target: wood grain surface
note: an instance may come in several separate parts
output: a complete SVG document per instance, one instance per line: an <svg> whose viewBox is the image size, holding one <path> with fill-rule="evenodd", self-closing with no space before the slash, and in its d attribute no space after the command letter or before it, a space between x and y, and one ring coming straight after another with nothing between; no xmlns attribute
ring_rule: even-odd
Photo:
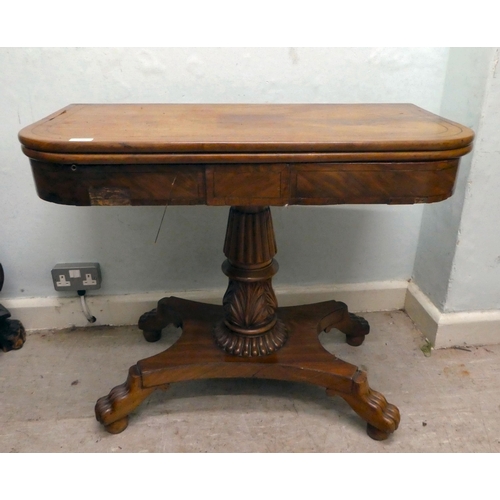
<svg viewBox="0 0 500 500"><path fill-rule="evenodd" d="M19 134L20 141L27 149L56 153L202 153L325 152L428 151L461 149L471 143L473 134L468 128L440 117L411 104L208 104L73 104L23 129Z"/></svg>

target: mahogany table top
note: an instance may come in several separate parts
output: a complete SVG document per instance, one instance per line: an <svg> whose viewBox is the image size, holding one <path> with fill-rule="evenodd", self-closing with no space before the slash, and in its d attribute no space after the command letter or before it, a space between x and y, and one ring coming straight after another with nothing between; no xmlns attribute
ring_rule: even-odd
<svg viewBox="0 0 500 500"><path fill-rule="evenodd" d="M256 205L367 203L409 203L441 201L451 195L460 158L472 149L473 130L410 104L72 104L21 130L19 136L23 151L30 159L39 197L52 202L77 205L104 204L157 205L171 204Z"/></svg>
<svg viewBox="0 0 500 500"><path fill-rule="evenodd" d="M56 153L212 153L377 152L451 151L468 147L474 135L470 129L440 117L411 104L182 104L72 104L23 129L19 135L21 143L28 149Z"/></svg>

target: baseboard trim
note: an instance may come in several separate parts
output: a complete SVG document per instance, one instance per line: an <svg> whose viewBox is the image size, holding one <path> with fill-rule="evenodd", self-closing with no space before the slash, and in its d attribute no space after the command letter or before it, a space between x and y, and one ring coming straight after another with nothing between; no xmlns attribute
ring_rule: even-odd
<svg viewBox="0 0 500 500"><path fill-rule="evenodd" d="M445 313L440 311L415 283L410 283L407 290L404 308L407 314L435 348L443 348L467 345L485 345L498 344L500 340L500 310Z"/></svg>
<svg viewBox="0 0 500 500"><path fill-rule="evenodd" d="M442 313L420 289L416 284L405 281L385 281L354 284L293 286L276 286L275 290L280 306L286 306L319 302L329 300L338 300L347 303L351 312L387 311L404 309L422 333L436 349L464 345L488 345L500 343L500 311L479 311L455 313ZM137 294L119 295L89 295L86 300L90 310L98 321L89 324L82 311L80 297L52 297L2 299L2 304L9 309L13 318L20 320L27 331L110 325L135 325L141 314L154 308L161 297L174 296L209 303L220 304L225 289L206 289L187 291L160 291Z"/></svg>
<svg viewBox="0 0 500 500"><path fill-rule="evenodd" d="M20 320L27 331L110 325L135 325L141 314L154 308L161 297L174 296L209 303L220 304L226 289L210 289L212 290L178 291L162 291L123 295L89 295L86 299L90 311L96 318L96 323L88 323L82 311L80 298L53 297L2 299L3 305L8 308L14 318ZM404 305L408 281L387 281L366 283L323 286L314 285L306 286L276 286L275 290L280 306L312 303L330 300L338 300L347 303L351 312L364 312L402 309Z"/></svg>

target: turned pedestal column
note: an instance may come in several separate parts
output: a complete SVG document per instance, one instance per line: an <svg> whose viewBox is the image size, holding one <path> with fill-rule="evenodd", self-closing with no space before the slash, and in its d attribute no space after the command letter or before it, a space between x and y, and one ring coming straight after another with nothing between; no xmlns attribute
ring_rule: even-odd
<svg viewBox="0 0 500 500"><path fill-rule="evenodd" d="M267 355L274 352L283 346L287 338L286 326L277 317L277 302L272 286L272 278L278 270L278 265L273 257L277 253L271 215L269 207L231 207L224 246L224 253L228 259L223 263L222 270L229 279L229 285L223 299L224 318L215 325L216 343L225 351L233 355L246 357Z"/></svg>

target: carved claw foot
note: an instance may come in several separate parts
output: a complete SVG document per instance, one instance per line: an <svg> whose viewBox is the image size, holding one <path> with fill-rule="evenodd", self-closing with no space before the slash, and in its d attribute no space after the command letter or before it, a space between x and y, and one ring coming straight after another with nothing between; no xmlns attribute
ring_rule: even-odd
<svg viewBox="0 0 500 500"><path fill-rule="evenodd" d="M159 321L157 314L157 310L156 308L151 311L144 313L140 318L138 324L139 329L143 330L143 334L146 341L151 342L155 342L160 340L164 326L161 321Z"/></svg>
<svg viewBox="0 0 500 500"><path fill-rule="evenodd" d="M360 346L363 342L370 329L368 322L363 318L352 313L349 313L345 304L339 302L338 305L340 305L342 309L342 313L339 318L338 314L332 314L331 317L324 318L322 322L323 323L324 331L329 332L332 328L336 328L346 335L346 342L352 346Z"/></svg>
<svg viewBox="0 0 500 500"><path fill-rule="evenodd" d="M351 394L346 394L340 393L332 389L327 389L327 394L332 396L337 395L341 396L351 407L357 414L367 422L367 433L370 438L377 440L385 440L397 429L400 421L400 414L397 407L387 402L384 396L378 392L369 388L365 372L358 371L353 378L353 384Z"/></svg>
<svg viewBox="0 0 500 500"><path fill-rule="evenodd" d="M146 399L157 387L147 388L143 388L141 377L136 366L130 368L128 377L125 383L115 387L110 391L109 395L102 397L96 402L95 409L96 419L105 426L106 431L115 434L119 433L126 429L128 422L128 415Z"/></svg>
<svg viewBox="0 0 500 500"><path fill-rule="evenodd" d="M127 416L110 424L109 425L105 425L105 430L109 433L114 434L118 434L124 431L128 426L129 421L129 417Z"/></svg>
<svg viewBox="0 0 500 500"><path fill-rule="evenodd" d="M362 317L356 315L352 313L349 313L349 317L351 321L352 325L352 330L345 332L346 336L346 341L349 345L354 346L359 346L364 342L365 336L369 333L370 329L368 322Z"/></svg>
<svg viewBox="0 0 500 500"><path fill-rule="evenodd" d="M175 303L179 301L176 299L167 299L169 298L160 300L157 308L143 314L140 318L138 324L139 329L143 330L143 335L148 342L156 342L161 338L162 330L168 325L172 324L178 327L182 326L182 318L180 312L175 310Z"/></svg>
<svg viewBox="0 0 500 500"><path fill-rule="evenodd" d="M367 435L371 438L375 440L380 441L386 440L389 436L390 434L389 432L378 429L372 425L368 423L367 426Z"/></svg>

